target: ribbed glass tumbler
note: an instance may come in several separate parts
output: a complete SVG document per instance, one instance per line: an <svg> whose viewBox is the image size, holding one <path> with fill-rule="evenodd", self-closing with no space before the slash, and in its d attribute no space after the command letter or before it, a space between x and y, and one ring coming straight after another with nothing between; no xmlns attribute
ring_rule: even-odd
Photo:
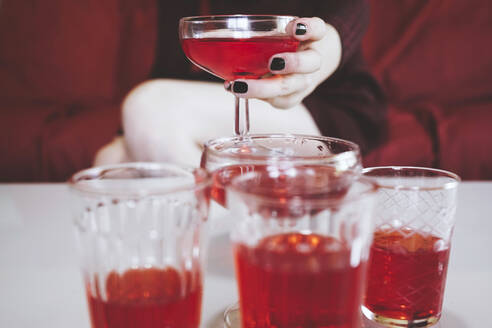
<svg viewBox="0 0 492 328"><path fill-rule="evenodd" d="M76 230L91 319L92 328L149 328L153 327L198 328L200 321L203 278L202 272L206 239L206 223L209 203L208 194L210 183L207 173L201 169L190 170L171 165L152 163L130 163L118 165L92 168L75 174L69 182L72 191Z"/></svg>
<svg viewBox="0 0 492 328"><path fill-rule="evenodd" d="M372 210L376 188L373 184L363 179L354 181L344 194L333 194L333 184L340 181L333 178L331 166L295 166L285 169L271 166L268 171L250 172L238 177L226 188L228 204L235 225L231 232L240 302L239 303L242 327L270 328L319 327L360 328L360 308L364 282L364 276L372 234ZM225 327L232 327L238 313L233 307L225 315Z"/></svg>

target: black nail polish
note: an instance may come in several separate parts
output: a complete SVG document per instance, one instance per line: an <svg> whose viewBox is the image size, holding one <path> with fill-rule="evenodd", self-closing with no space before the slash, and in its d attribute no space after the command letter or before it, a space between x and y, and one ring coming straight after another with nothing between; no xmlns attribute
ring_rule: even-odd
<svg viewBox="0 0 492 328"><path fill-rule="evenodd" d="M305 24L299 23L298 23L296 27L296 35L302 35L306 34L307 30L307 26Z"/></svg>
<svg viewBox="0 0 492 328"><path fill-rule="evenodd" d="M270 66L271 70L276 70L274 71L283 70L285 67L285 61L284 59L279 57L274 57L272 61Z"/></svg>
<svg viewBox="0 0 492 328"><path fill-rule="evenodd" d="M233 85L233 91L236 93L240 93L242 94L247 92L248 91L248 87L247 83L240 81L235 81Z"/></svg>

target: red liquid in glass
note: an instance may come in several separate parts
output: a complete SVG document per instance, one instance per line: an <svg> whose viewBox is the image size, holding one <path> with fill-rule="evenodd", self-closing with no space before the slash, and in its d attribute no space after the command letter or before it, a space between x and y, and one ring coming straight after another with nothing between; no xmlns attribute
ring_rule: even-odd
<svg viewBox="0 0 492 328"><path fill-rule="evenodd" d="M313 234L305 235L298 233L288 233L265 238L257 246L252 248L242 244L235 245L235 256L241 304L243 327L270 328L359 328L361 295L363 290L363 262L353 268L350 264L350 251L346 246L336 239Z"/></svg>
<svg viewBox="0 0 492 328"><path fill-rule="evenodd" d="M190 38L182 40L182 47L187 57L195 63L201 66L212 73L226 80L233 80L241 78L256 79L270 72L269 71L268 62L272 55L284 52L295 52L299 46L299 41L289 36L269 36L265 37L239 38Z"/></svg>
<svg viewBox="0 0 492 328"><path fill-rule="evenodd" d="M440 238L432 235L424 235L415 231L409 238L398 232L377 231L374 236L374 240L371 250L368 273L368 283L364 305L372 312L386 317L412 321L440 315L442 305L449 254L449 248L444 248L444 244ZM403 230L408 235L412 230Z"/></svg>
<svg viewBox="0 0 492 328"><path fill-rule="evenodd" d="M288 188L279 185L280 178L275 181L276 185L273 184L274 180L265 180L260 186L262 190L266 190L269 196L279 197L291 197L297 195L303 195L303 198L308 199L308 192L313 193L313 197L331 198L335 199L345 195L352 180L353 172L348 171L342 173L337 171L335 167L319 165L304 165L303 169L309 168L317 172L318 175L323 177L323 180L303 181L297 181L298 186L294 183L288 184ZM230 184L235 177L251 172L255 172L264 173L272 169L273 166L267 165L231 165L216 170L213 174L213 181L211 191L211 196L216 202L225 207L226 205L225 187ZM315 196L313 192L315 188L320 189L319 182L324 181L325 185L320 186L324 189Z"/></svg>
<svg viewBox="0 0 492 328"><path fill-rule="evenodd" d="M211 191L211 197L218 203L224 207L226 206L225 188L235 177L249 172L260 171L265 171L266 167L265 165L235 165L222 168L218 170L213 173L213 181Z"/></svg>
<svg viewBox="0 0 492 328"><path fill-rule="evenodd" d="M159 328L163 327L176 328L195 328L199 327L202 292L202 287L198 274L185 273L183 278L175 269L151 269L131 269L120 275L114 272L110 273L106 280L106 288L107 300L102 300L100 296L95 296L88 292L89 307L91 316L92 328Z"/></svg>

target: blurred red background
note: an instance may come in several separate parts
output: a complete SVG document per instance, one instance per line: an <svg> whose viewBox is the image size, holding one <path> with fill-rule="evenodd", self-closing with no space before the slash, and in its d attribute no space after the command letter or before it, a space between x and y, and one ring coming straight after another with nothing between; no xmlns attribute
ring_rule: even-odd
<svg viewBox="0 0 492 328"><path fill-rule="evenodd" d="M0 3L0 137L0 181L63 181L73 172L90 165L95 152L114 137L120 126L119 106L124 96L132 87L149 78L154 62L157 44L157 0L16 1L5 0ZM492 179L492 137L489 131L492 126L492 46L489 40L492 33L491 4L484 0L467 1L453 0L372 0L371 5L371 20L363 45L364 53L375 75L386 91L389 103L389 139L380 147L365 156L364 165L408 165L437 167L454 171L466 179ZM169 51L184 61L181 50L170 47ZM169 19L176 23L179 17Z"/></svg>

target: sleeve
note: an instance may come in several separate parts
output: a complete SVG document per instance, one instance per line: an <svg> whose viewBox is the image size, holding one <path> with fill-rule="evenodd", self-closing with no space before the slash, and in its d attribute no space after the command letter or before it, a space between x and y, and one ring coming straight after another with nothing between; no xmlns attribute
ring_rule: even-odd
<svg viewBox="0 0 492 328"><path fill-rule="evenodd" d="M378 146L385 140L387 133L387 111L385 97L378 83L365 66L359 52L340 70L322 84L309 96L305 99L304 103L313 117L323 135L331 136L345 139L355 142L360 146L362 154L366 154Z"/></svg>
<svg viewBox="0 0 492 328"><path fill-rule="evenodd" d="M325 14L320 16L328 23L332 24L339 32L342 43L342 61L336 72L321 84L317 88L304 102L321 131L325 135L346 139L358 143L363 154L366 154L378 146L385 140L387 132L387 113L385 96L380 86L369 70L363 59L361 49L361 41L368 24L369 8L366 0L339 0L329 1L325 0L318 10Z"/></svg>
<svg viewBox="0 0 492 328"><path fill-rule="evenodd" d="M0 180L5 182L14 181L47 181L58 182L65 181L76 171L92 166L92 162L96 152L104 145L112 140L120 126L120 115L119 104L103 104L84 109L70 108L51 105L39 105L28 104L24 105L3 105L0 109L0 128L1 132L0 151L5 160L0 161Z"/></svg>
<svg viewBox="0 0 492 328"><path fill-rule="evenodd" d="M367 0L322 0L318 6L317 10L321 13L320 18L324 19L327 23L332 25L338 32L340 36L342 44L342 58L340 66L342 66L352 58L357 52L360 47L361 42L369 22L369 5Z"/></svg>
<svg viewBox="0 0 492 328"><path fill-rule="evenodd" d="M155 14L155 0L128 1L102 0L69 1L61 0L32 0L28 1L0 0L0 181L63 181L76 171L91 166L96 152L114 138L120 126L120 103L128 90L148 76L154 57L155 36L157 32Z"/></svg>

